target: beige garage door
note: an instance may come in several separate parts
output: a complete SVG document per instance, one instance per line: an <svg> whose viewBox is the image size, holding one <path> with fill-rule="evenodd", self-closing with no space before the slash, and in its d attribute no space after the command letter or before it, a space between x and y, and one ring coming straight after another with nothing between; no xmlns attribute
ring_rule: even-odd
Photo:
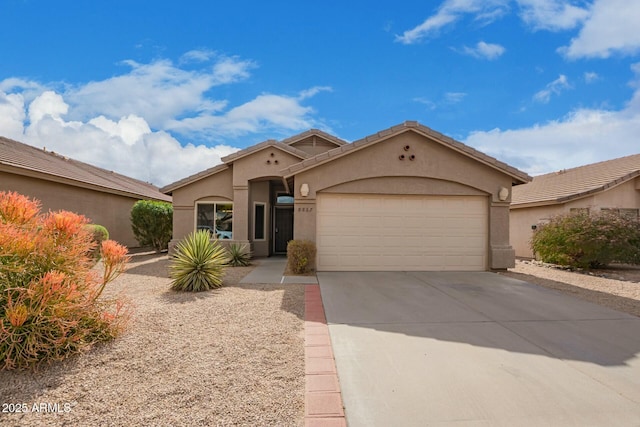
<svg viewBox="0 0 640 427"><path fill-rule="evenodd" d="M470 271L485 270L487 265L488 208L486 196L403 196L356 194L318 194L317 205L317 227L318 271L382 271L423 270L430 271L451 270Z"/></svg>

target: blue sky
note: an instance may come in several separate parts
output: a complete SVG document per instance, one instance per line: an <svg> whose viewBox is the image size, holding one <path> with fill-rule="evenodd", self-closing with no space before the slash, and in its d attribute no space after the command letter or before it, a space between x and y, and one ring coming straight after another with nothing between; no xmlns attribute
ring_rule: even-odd
<svg viewBox="0 0 640 427"><path fill-rule="evenodd" d="M70 1L2 0L0 8L0 134L162 186L219 163L222 156L270 138L280 139L316 127L351 142L407 120L415 120L534 175L640 152L640 2L624 0L493 0L397 1L381 7L365 1L275 2L137 1L84 2Z"/></svg>

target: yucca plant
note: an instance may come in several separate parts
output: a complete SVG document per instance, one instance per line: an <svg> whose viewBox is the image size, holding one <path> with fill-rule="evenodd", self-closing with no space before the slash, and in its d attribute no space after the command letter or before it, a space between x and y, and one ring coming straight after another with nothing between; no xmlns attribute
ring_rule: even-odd
<svg viewBox="0 0 640 427"><path fill-rule="evenodd" d="M228 264L234 267L239 267L246 266L250 265L251 256L251 252L246 244L231 243L227 249L228 255Z"/></svg>
<svg viewBox="0 0 640 427"><path fill-rule="evenodd" d="M176 250L169 268L169 275L173 280L170 288L177 291L185 291L198 292L221 287L226 266L228 260L226 251L216 240L212 242L208 230L198 230L190 234L176 246Z"/></svg>

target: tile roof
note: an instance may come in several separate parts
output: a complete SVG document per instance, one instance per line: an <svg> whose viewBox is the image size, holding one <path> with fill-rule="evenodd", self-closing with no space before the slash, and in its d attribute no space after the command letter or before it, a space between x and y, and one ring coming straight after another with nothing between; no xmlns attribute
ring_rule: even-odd
<svg viewBox="0 0 640 427"><path fill-rule="evenodd" d="M221 158L224 163L215 166L162 187L160 191L164 193L169 194L176 190L189 184L220 172L229 168L228 165L239 159L264 149L272 147L279 149L301 159L309 158L309 154L296 148L275 140L267 140Z"/></svg>
<svg viewBox="0 0 640 427"><path fill-rule="evenodd" d="M561 203L587 196L595 193L604 191L640 175L640 153L624 157L559 171L534 177L533 181L527 184L514 187L512 197L512 207L518 207L518 205L541 205Z"/></svg>
<svg viewBox="0 0 640 427"><path fill-rule="evenodd" d="M440 143L511 176L516 184L521 184L530 181L531 177L525 173L494 158L478 151L462 143L429 128L415 121L408 121L384 130L364 138L317 155L313 157L291 166L283 171L286 178L292 176L304 170L312 168L329 161L391 137L410 130L420 133L433 139Z"/></svg>
<svg viewBox="0 0 640 427"><path fill-rule="evenodd" d="M178 181L169 184L161 188L160 187L160 191L167 194L171 194L175 190L192 183L230 168L227 164L219 164L217 165L197 173L184 178Z"/></svg>
<svg viewBox="0 0 640 427"><path fill-rule="evenodd" d="M17 173L45 178L49 180L85 188L90 188L109 193L124 195L135 198L171 201L171 197L160 192L158 188L151 184L75 160L0 136L0 167L7 166L22 171Z"/></svg>
<svg viewBox="0 0 640 427"><path fill-rule="evenodd" d="M350 143L316 129L312 129L281 141L268 140L231 154L221 159L225 164L218 165L170 184L159 190L163 192L169 194L175 190L228 168L227 164L258 151L270 147L275 147L299 157L301 161L281 171L285 178L289 178L299 172L319 165L351 152L409 130L413 130L430 137L438 142L511 176L515 184L520 184L530 181L531 177L525 173L496 159L414 121L408 121L401 124L379 132L357 141ZM334 143L338 147L314 156L289 145L313 135L317 135Z"/></svg>

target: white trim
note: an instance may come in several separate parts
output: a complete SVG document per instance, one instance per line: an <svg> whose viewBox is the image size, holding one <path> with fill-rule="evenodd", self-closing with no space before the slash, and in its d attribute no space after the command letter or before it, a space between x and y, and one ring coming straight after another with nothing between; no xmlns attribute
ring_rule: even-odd
<svg viewBox="0 0 640 427"><path fill-rule="evenodd" d="M216 205L221 204L228 204L232 206L232 212L234 209L233 207L235 202L231 201L225 201L222 200L218 201L196 201L194 208L194 220L193 224L194 230L197 230L198 224L198 205L214 205L214 216L216 211ZM223 239L226 240L233 240L233 236L235 227L234 220L235 222L235 212L232 216L232 220L231 224L232 228L231 234L232 233L231 239Z"/></svg>

